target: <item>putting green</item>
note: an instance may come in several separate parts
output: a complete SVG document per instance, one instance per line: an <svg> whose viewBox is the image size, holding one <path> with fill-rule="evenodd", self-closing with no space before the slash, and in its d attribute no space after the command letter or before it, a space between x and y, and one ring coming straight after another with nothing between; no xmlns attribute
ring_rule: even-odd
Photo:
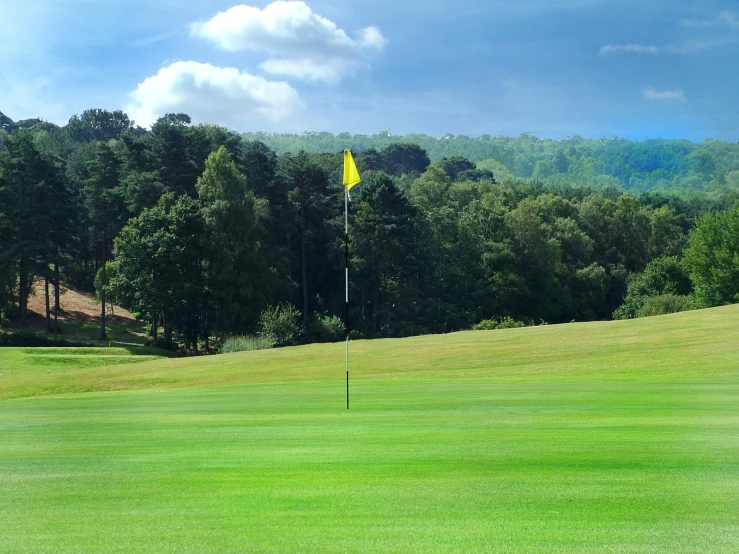
<svg viewBox="0 0 739 554"><path fill-rule="evenodd" d="M352 410L344 410L343 344L322 345L194 359L165 360L44 372L18 361L0 380L0 452L0 543L3 551L116 551L161 552L245 551L396 552L422 551L581 552L738 552L739 540L739 306L624 322L580 324L353 343ZM44 386L33 387L31 375L39 376Z"/></svg>

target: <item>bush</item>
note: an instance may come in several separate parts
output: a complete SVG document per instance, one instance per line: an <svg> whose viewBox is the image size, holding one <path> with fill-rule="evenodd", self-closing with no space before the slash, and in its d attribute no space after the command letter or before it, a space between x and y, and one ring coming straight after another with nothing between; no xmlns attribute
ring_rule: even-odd
<svg viewBox="0 0 739 554"><path fill-rule="evenodd" d="M326 315L314 314L312 325L312 330L314 334L320 342L338 342L345 338L345 324L340 317L333 315Z"/></svg>
<svg viewBox="0 0 739 554"><path fill-rule="evenodd" d="M261 313L260 318L260 330L258 334L259 337L272 342L273 345L279 347L292 345L297 343L303 330L299 322L301 317L300 313L294 306L287 304L279 304L278 306L268 308Z"/></svg>
<svg viewBox="0 0 739 554"><path fill-rule="evenodd" d="M643 304L636 314L637 317L646 317L674 313L691 310L694 306L694 302L691 296L668 294L645 298Z"/></svg>
<svg viewBox="0 0 739 554"><path fill-rule="evenodd" d="M268 349L272 348L274 344L270 339L263 337L246 335L248 336L235 336L226 339L220 349L220 353L229 353Z"/></svg>
<svg viewBox="0 0 739 554"><path fill-rule="evenodd" d="M651 261L646 267L643 273L633 276L629 282L627 294L622 305L613 312L613 319L617 320L644 317L639 315L643 307L652 298L663 296L688 296L691 292L691 282L677 257L662 257Z"/></svg>
<svg viewBox="0 0 739 554"><path fill-rule="evenodd" d="M480 321L479 323L473 326L473 330L491 330L515 328L519 328L528 326L523 322L514 320L509 316L505 316L500 321L493 319L488 319Z"/></svg>
<svg viewBox="0 0 739 554"><path fill-rule="evenodd" d="M7 305L0 310L0 317L10 320L16 320L20 319L21 313L20 308L16 305Z"/></svg>
<svg viewBox="0 0 739 554"><path fill-rule="evenodd" d="M527 326L524 322L513 320L511 317L507 316L502 319L498 325L497 329L521 328Z"/></svg>

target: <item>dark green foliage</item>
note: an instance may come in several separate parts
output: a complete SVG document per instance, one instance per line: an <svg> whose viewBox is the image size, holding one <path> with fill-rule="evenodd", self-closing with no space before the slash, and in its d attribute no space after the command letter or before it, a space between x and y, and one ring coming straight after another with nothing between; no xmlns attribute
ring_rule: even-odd
<svg viewBox="0 0 739 554"><path fill-rule="evenodd" d="M336 230L332 225L332 220L339 215L338 194L332 198L328 173L320 164L321 160L304 152L300 152L296 155L287 155L280 159L277 194L285 194L283 204L277 204L276 216L281 218L275 222L277 239L286 240L292 253L292 281L300 284L300 304L302 308L304 327L308 327L310 312L317 307L310 299L331 297L326 287L334 280L331 246Z"/></svg>
<svg viewBox="0 0 739 554"><path fill-rule="evenodd" d="M70 192L65 184L63 160L39 151L29 131L18 131L5 140L6 150L0 159L0 265L0 286L2 290L0 297L5 303L12 299L16 276L18 280L17 294L21 326L25 327L27 323L27 302L31 284L36 276L50 276L50 264L59 261L61 251L65 249L70 241L70 226L73 219Z"/></svg>
<svg viewBox="0 0 739 554"><path fill-rule="evenodd" d="M449 158L443 158L438 164L446 173L452 181L457 181L460 174L464 174L467 172L476 170L477 168L475 164L466 158L459 156Z"/></svg>
<svg viewBox="0 0 739 554"><path fill-rule="evenodd" d="M318 313L314 313L311 323L310 330L315 340L319 342L334 342L339 341L345 338L345 322L339 317L335 315L323 315Z"/></svg>
<svg viewBox="0 0 739 554"><path fill-rule="evenodd" d="M621 138L605 139L587 139L577 136L561 140L541 139L525 133L517 138L484 136L477 138L447 135L439 138L418 133L395 137L386 132L371 136L343 134L336 136L329 133L282 134L246 133L245 138L261 140L279 154L301 150L312 152L338 152L347 147L358 153L361 169L388 170L380 153L395 144L417 145L428 154L430 161L438 163L445 159L465 158L476 164L478 170L494 171L496 177L538 178L551 186L588 186L598 189L614 186L637 195L645 192L658 191L665 194L702 195L716 199L739 188L739 145L712 140L697 144L678 139L651 139L636 141ZM478 180L471 175L464 177L458 175L459 179Z"/></svg>
<svg viewBox="0 0 739 554"><path fill-rule="evenodd" d="M696 228L690 233L689 242L684 254L684 262L694 286L696 299L699 305L706 307L738 302L739 298L739 206L728 211L717 213L708 213L699 220Z"/></svg>
<svg viewBox="0 0 739 554"><path fill-rule="evenodd" d="M359 293L362 300L360 318L360 325L374 334L398 335L407 334L406 326L412 325L417 304L417 281L418 267L415 256L417 242L413 227L416 209L399 190L392 178L383 173L371 173L356 192L353 203L355 211L350 229L351 259L350 265L360 284Z"/></svg>
<svg viewBox="0 0 739 554"><path fill-rule="evenodd" d="M88 347L92 346L91 344L74 342L67 340L38 334L38 333L27 331L21 331L12 333L4 333L0 332L0 347Z"/></svg>
<svg viewBox="0 0 739 554"><path fill-rule="evenodd" d="M344 335L344 190L342 186L342 149L352 147L363 181L352 193L349 209L350 253L350 327L355 336L397 336L468 329L478 322L594 320L674 311L689 306L691 289L683 268L690 273L700 306L739 300L734 226L730 214L739 201L739 149L721 142L587 140L577 137L555 142L524 135L514 139L484 137L360 136L309 133L303 136L254 134L246 139L219 126L192 124L187 114L166 114L148 131L135 127L124 113L90 109L63 128L37 121L17 123L0 116L0 311L21 318L33 279L59 277L123 304L151 324L152 340L193 353L220 343L226 336L254 336L266 306L301 306L302 328L280 342L341 340Z"/></svg>
<svg viewBox="0 0 739 554"><path fill-rule="evenodd" d="M72 116L65 128L66 132L71 139L77 142L92 142L97 141L106 142L112 139L119 139L126 132L134 128L134 124L125 113L119 110L112 112L99 109L91 109L83 112L81 116L76 115Z"/></svg>
<svg viewBox="0 0 739 554"><path fill-rule="evenodd" d="M0 128L7 133L12 132L14 127L14 121L4 114L5 113L0 112Z"/></svg>
<svg viewBox="0 0 739 554"><path fill-rule="evenodd" d="M645 298L644 302L637 312L636 317L647 317L675 313L693 309L694 306L693 297L684 295L664 294Z"/></svg>
<svg viewBox="0 0 739 554"><path fill-rule="evenodd" d="M247 336L236 336L227 338L223 343L219 351L221 353L230 353L246 351L263 350L273 348L274 344L271 339L263 337L245 335Z"/></svg>
<svg viewBox="0 0 739 554"><path fill-rule="evenodd" d="M114 238L122 228L128 216L120 185L121 161L112 149L106 143L98 143L94 156L88 163L86 168L88 177L85 181L82 192L90 226L90 248L94 251L98 248L101 274L98 283L103 287L96 290L101 301L101 321L100 340L106 339L106 290L107 282L106 267Z"/></svg>
<svg viewBox="0 0 739 554"><path fill-rule="evenodd" d="M260 314L259 321L259 337L277 347L287 346L296 344L304 330L300 323L301 318L301 314L294 306L287 304L280 304L274 307L268 307Z"/></svg>
<svg viewBox="0 0 739 554"><path fill-rule="evenodd" d="M214 310L212 328L220 333L248 331L268 301L270 291L275 281L273 272L269 266L261 245L268 213L266 201L257 198L247 187L247 179L237 168L227 149L221 147L207 158L205 171L198 180L197 187L204 227L202 243L205 254L207 286Z"/></svg>
<svg viewBox="0 0 739 554"><path fill-rule="evenodd" d="M197 351L198 341L203 335L207 336L206 325L207 301L203 263L204 253L202 239L204 224L198 202L184 195L176 199L168 193L162 197L154 207L145 210L138 216L130 220L115 240L115 261L112 265L109 288L116 302L153 323L154 335L160 318L164 329L164 346L172 348L173 333L177 333L186 345L190 345Z"/></svg>
<svg viewBox="0 0 739 554"><path fill-rule="evenodd" d="M613 314L614 319L628 319L639 317L645 304L650 303L650 299L667 295L671 298L678 297L687 297L692 291L691 283L687 273L677 257L660 257L649 263L643 272L635 276L628 285L628 291L625 301ZM668 302L667 298L657 302ZM652 311L657 308L651 308L647 311Z"/></svg>
<svg viewBox="0 0 739 554"><path fill-rule="evenodd" d="M411 144L396 142L390 144L381 151L372 148L359 152L356 159L360 172L369 170L380 171L399 177L403 175L408 175L415 178L426 170L430 163L429 158L426 151L416 144ZM344 144L344 148L349 147Z"/></svg>
<svg viewBox="0 0 739 554"><path fill-rule="evenodd" d="M526 327L527 325L523 322L514 320L507 315L500 320L490 319L483 320L473 326L473 330L490 330L505 329Z"/></svg>

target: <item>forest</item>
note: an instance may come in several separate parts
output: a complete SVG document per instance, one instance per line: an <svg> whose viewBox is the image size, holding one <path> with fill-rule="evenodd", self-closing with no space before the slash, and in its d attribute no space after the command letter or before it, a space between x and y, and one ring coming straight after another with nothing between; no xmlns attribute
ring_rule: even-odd
<svg viewBox="0 0 739 554"><path fill-rule="evenodd" d="M385 132L370 136L322 133L284 134L250 133L243 135L246 140L259 140L279 154L304 150L308 152L334 152L346 148L361 151L373 148L380 150L394 143L416 144L426 151L431 161L435 163L444 158L465 157L481 168L491 170L501 179L508 177L540 180L549 185L576 185L599 188L611 186L636 194L655 192L685 196L703 195L715 198L739 188L739 145L715 140L708 140L700 144L678 139L670 140L655 138L637 142L623 138L587 139L577 136L561 140L541 139L525 133L516 138L483 136L475 139L464 135L436 137L420 134L397 136Z"/></svg>
<svg viewBox="0 0 739 554"><path fill-rule="evenodd" d="M739 146L714 140L698 144L678 140L570 139L440 137L309 133L302 135L237 134L222 127L193 123L186 114L166 114L148 130L136 126L123 111L88 110L61 127L38 120L15 122L0 112L0 315L24 328L32 283L42 282L47 306L47 331L54 331L52 320L60 281L97 293L101 305L101 338L105 336L106 304L116 302L146 322L152 343L192 353L213 352L228 337L269 333L274 345L342 339L344 331L344 254L342 149L352 148L363 182L352 190L350 208L350 324L353 337L395 337L469 329L637 317L739 302Z"/></svg>

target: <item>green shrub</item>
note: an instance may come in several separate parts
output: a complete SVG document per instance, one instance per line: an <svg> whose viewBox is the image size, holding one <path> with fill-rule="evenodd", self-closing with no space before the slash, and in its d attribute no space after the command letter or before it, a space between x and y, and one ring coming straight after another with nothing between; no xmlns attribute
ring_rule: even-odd
<svg viewBox="0 0 739 554"><path fill-rule="evenodd" d="M637 317L646 317L674 313L691 310L694 306L694 302L692 296L667 294L650 297L645 298L643 304L636 313Z"/></svg>
<svg viewBox="0 0 739 554"><path fill-rule="evenodd" d="M5 305L0 311L0 317L10 320L16 320L20 319L21 313L20 308L16 305Z"/></svg>
<svg viewBox="0 0 739 554"><path fill-rule="evenodd" d="M227 338L223 343L220 349L220 353L229 353L268 349L272 348L274 344L270 339L263 337L246 335L248 336L236 336Z"/></svg>
<svg viewBox="0 0 739 554"><path fill-rule="evenodd" d="M691 283L686 272L677 257L662 257L651 261L642 273L634 276L629 281L627 294L622 305L613 312L613 319L619 320L640 317L640 311L650 298L664 295L673 296L685 296L691 294Z"/></svg>
<svg viewBox="0 0 739 554"><path fill-rule="evenodd" d="M266 308L260 315L260 329L258 336L264 339L271 341L273 345L278 347L292 345L297 343L303 330L300 324L301 313L294 307L288 304L279 304L278 306Z"/></svg>
<svg viewBox="0 0 739 554"><path fill-rule="evenodd" d="M511 317L507 316L502 319L498 325L497 329L502 329L517 328L526 327L526 324L520 321L513 320Z"/></svg>
<svg viewBox="0 0 739 554"><path fill-rule="evenodd" d="M312 324L312 330L318 341L323 342L337 342L345 339L345 323L341 318L335 315L328 315L314 314Z"/></svg>
<svg viewBox="0 0 739 554"><path fill-rule="evenodd" d="M519 328L528 326L523 322L514 320L509 316L505 316L499 321L495 319L489 319L483 320L473 326L473 330L493 330L500 329Z"/></svg>

